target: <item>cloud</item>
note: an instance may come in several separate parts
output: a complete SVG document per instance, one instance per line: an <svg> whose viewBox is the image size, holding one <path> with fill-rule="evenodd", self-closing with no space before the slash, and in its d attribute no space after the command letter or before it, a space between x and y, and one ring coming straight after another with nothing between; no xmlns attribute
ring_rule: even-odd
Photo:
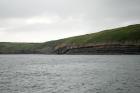
<svg viewBox="0 0 140 93"><path fill-rule="evenodd" d="M131 24L140 23L140 0L0 0L0 41L5 41L28 42L37 41L35 42L45 41L67 37L72 36L88 33L91 33L99 31L105 29L111 28L128 25Z"/></svg>
<svg viewBox="0 0 140 93"><path fill-rule="evenodd" d="M27 19L26 20L27 24L51 24L59 22L60 19L59 16L48 17L46 16L37 16Z"/></svg>

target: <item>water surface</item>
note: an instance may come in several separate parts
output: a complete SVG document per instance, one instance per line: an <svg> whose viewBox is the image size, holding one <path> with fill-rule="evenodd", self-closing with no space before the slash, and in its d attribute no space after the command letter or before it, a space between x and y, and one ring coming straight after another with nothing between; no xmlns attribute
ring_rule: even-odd
<svg viewBox="0 0 140 93"><path fill-rule="evenodd" d="M140 55L0 55L0 93L140 93Z"/></svg>

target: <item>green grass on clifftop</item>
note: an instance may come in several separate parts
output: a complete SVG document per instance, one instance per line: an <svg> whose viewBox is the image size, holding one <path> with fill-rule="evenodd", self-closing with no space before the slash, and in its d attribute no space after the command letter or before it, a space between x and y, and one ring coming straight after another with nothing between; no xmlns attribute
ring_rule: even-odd
<svg viewBox="0 0 140 93"><path fill-rule="evenodd" d="M115 42L122 43L128 42L135 43L139 43L140 41L140 24L135 24L137 25L132 25L124 27L116 28L115 29L105 30L100 32L94 33L78 36L62 39L54 41L47 42L43 44L43 47L49 46L53 46L54 48L54 46L69 45L76 45L83 44L81 45L88 44L104 43L111 43Z"/></svg>
<svg viewBox="0 0 140 93"><path fill-rule="evenodd" d="M95 43L100 43L115 42L125 42L127 41L132 42L136 42L140 40L140 24L136 24L138 25L132 25L125 27L118 28L109 30L107 30L95 33L89 34L84 35L75 37L68 38L63 40L64 42L62 43L71 44L80 44Z"/></svg>

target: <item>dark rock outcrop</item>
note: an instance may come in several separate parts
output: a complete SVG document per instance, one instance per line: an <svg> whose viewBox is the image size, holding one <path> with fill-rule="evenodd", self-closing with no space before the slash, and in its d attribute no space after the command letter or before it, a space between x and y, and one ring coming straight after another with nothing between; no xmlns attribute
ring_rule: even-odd
<svg viewBox="0 0 140 93"><path fill-rule="evenodd" d="M140 45L128 45L114 44L105 44L103 45L97 45L89 46L85 46L75 47L77 46L73 47L64 47L56 49L55 52L58 54L140 54Z"/></svg>

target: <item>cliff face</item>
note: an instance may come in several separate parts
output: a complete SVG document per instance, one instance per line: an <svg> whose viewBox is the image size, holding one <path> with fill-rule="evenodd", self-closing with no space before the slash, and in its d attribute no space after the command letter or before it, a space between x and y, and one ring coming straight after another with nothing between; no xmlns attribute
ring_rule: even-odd
<svg viewBox="0 0 140 93"><path fill-rule="evenodd" d="M96 45L90 46L72 47L74 48L70 47L66 47L60 48L54 51L58 54L140 54L140 45L127 45L113 44L105 44L103 45Z"/></svg>

